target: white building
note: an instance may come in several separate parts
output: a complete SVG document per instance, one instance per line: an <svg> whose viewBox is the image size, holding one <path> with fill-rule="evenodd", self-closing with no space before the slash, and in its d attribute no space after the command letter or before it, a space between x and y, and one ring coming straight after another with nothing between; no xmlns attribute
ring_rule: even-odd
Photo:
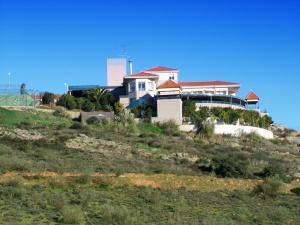
<svg viewBox="0 0 300 225"><path fill-rule="evenodd" d="M175 83L179 88L179 93L182 99L193 99L198 107L204 106L213 107L215 106L222 107L245 108L247 106L249 99L243 99L236 96L240 88L240 84L238 83L221 81L191 81L187 82L183 81L179 81L179 71L180 70L166 67L159 66L150 69L144 70L138 73L126 75L123 80L123 85L126 90L126 94L120 97L121 102L126 106L130 105L133 102L141 101L143 103L149 99L162 94L166 95L166 89L173 87ZM250 103L257 102L250 99Z"/></svg>

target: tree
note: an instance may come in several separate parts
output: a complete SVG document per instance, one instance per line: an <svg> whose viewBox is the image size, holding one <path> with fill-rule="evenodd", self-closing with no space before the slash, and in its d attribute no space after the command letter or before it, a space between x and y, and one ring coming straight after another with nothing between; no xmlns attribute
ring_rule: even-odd
<svg viewBox="0 0 300 225"><path fill-rule="evenodd" d="M58 100L57 103L57 105L62 106L70 110L72 110L78 107L77 106L76 100L74 96L65 95L61 95Z"/></svg>
<svg viewBox="0 0 300 225"><path fill-rule="evenodd" d="M86 91L85 95L90 101L91 102L95 104L95 106L96 110L100 110L111 111L113 106L116 101L115 97L107 90L98 88L97 88L87 91Z"/></svg>
<svg viewBox="0 0 300 225"><path fill-rule="evenodd" d="M196 105L194 101L190 100L185 100L187 101L183 101L183 116L186 117L191 117L196 110Z"/></svg>
<svg viewBox="0 0 300 225"><path fill-rule="evenodd" d="M20 94L22 95L26 95L27 94L26 85L25 83L22 83L20 89Z"/></svg>
<svg viewBox="0 0 300 225"><path fill-rule="evenodd" d="M45 92L42 98L42 103L46 105L53 104L54 104L55 96L54 94L49 92Z"/></svg>

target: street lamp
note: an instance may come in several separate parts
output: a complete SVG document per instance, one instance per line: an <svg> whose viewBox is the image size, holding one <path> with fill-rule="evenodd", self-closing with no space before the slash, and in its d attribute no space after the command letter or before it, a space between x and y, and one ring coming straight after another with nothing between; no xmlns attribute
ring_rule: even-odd
<svg viewBox="0 0 300 225"><path fill-rule="evenodd" d="M10 89L10 81L11 73L9 71L8 76L8 89Z"/></svg>
<svg viewBox="0 0 300 225"><path fill-rule="evenodd" d="M66 83L64 83L65 88L65 92L67 95L68 91L68 84Z"/></svg>

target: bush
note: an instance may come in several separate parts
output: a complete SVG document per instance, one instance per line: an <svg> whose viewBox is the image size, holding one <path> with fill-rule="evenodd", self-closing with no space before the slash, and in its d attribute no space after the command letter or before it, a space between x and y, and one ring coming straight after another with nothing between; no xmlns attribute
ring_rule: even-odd
<svg viewBox="0 0 300 225"><path fill-rule="evenodd" d="M61 95L59 99L58 100L57 105L64 107L65 107L70 110L72 110L78 107L77 106L76 100L74 96L65 95Z"/></svg>
<svg viewBox="0 0 300 225"><path fill-rule="evenodd" d="M202 171L208 173L206 172L210 173L213 172L213 168L210 161L207 159L200 159L196 161L196 165L198 168L199 169Z"/></svg>
<svg viewBox="0 0 300 225"><path fill-rule="evenodd" d="M90 101L89 100L85 100L85 101L82 106L82 110L86 112L90 112L95 110L95 105Z"/></svg>
<svg viewBox="0 0 300 225"><path fill-rule="evenodd" d="M179 127L175 121L173 120L169 120L169 121L162 123L159 124L159 125L163 132L164 133L167 135L174 136L178 136L180 134Z"/></svg>
<svg viewBox="0 0 300 225"><path fill-rule="evenodd" d="M77 130L75 129L79 130L84 128L84 125L82 123L78 122L74 122L70 127L70 129L74 129Z"/></svg>
<svg viewBox="0 0 300 225"><path fill-rule="evenodd" d="M300 187L296 187L296 188L291 189L291 192L297 195L298 196L300 196Z"/></svg>
<svg viewBox="0 0 300 225"><path fill-rule="evenodd" d="M55 95L54 94L49 92L45 92L42 98L42 103L46 105L51 104L53 104L55 99Z"/></svg>
<svg viewBox="0 0 300 225"><path fill-rule="evenodd" d="M249 165L249 161L245 155L240 153L233 153L235 154L231 154L224 156L219 156L212 159L212 166L216 175L223 177L232 177L236 178L241 177L247 178L251 175L250 174L248 170Z"/></svg>
<svg viewBox="0 0 300 225"><path fill-rule="evenodd" d="M204 122L202 125L200 131L198 128L197 131L198 129L198 134L200 134L200 136L207 138L211 138L214 134L214 125L212 123L208 122Z"/></svg>
<svg viewBox="0 0 300 225"><path fill-rule="evenodd" d="M61 107L57 107L53 113L53 115L58 117L69 118L69 116L66 110L64 109L66 108Z"/></svg>
<svg viewBox="0 0 300 225"><path fill-rule="evenodd" d="M85 219L84 220L84 215L82 211L79 207L71 206L67 206L63 208L61 213L62 213L64 223L69 224L79 224L83 223Z"/></svg>
<svg viewBox="0 0 300 225"><path fill-rule="evenodd" d="M258 194L262 194L266 196L272 197L276 197L278 195L280 187L281 187L281 182L275 178L268 178L265 182L257 186L255 190L254 189L254 193Z"/></svg>
<svg viewBox="0 0 300 225"><path fill-rule="evenodd" d="M120 115L118 114L123 113L124 109L124 105L119 101L115 103L114 106L114 111L116 115Z"/></svg>
<svg viewBox="0 0 300 225"><path fill-rule="evenodd" d="M263 169L263 171L257 174L259 176L265 178L272 177L276 177L284 181L287 179L287 175L288 173L283 167L280 163L275 163L273 162L271 163Z"/></svg>
<svg viewBox="0 0 300 225"><path fill-rule="evenodd" d="M86 100L85 98L81 97L79 98L74 99L76 100L77 107L78 109L82 109L84 104Z"/></svg>
<svg viewBox="0 0 300 225"><path fill-rule="evenodd" d="M88 174L85 174L81 175L75 178L75 182L79 184L87 184L91 182L92 180L90 175Z"/></svg>
<svg viewBox="0 0 300 225"><path fill-rule="evenodd" d="M116 207L112 205L107 203L108 204L103 205L101 211L101 215L103 224L120 224L125 225L138 224L137 218L130 214L127 207L122 206Z"/></svg>

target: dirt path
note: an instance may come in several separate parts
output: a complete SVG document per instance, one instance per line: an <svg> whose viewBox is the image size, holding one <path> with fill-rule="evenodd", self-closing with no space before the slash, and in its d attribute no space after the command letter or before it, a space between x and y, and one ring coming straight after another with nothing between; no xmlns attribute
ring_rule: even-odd
<svg viewBox="0 0 300 225"><path fill-rule="evenodd" d="M74 173L70 173L58 174L53 172L31 173L26 173L18 174L13 172L0 175L0 184L6 183L20 176L25 179L25 185L32 185L42 183L48 183L65 184L69 182L74 182L77 178L86 176L87 180L92 184L107 184L115 186L133 185L134 186L142 186L165 189L175 189L184 188L188 190L195 190L207 192L211 192L221 190L226 190L233 191L231 190L251 191L259 184L263 182L262 180L250 179L229 179L217 178L209 176L180 176L169 174L153 174L149 175L145 174L141 174L127 173L120 176L117 176L113 174L106 174L96 173L89 175ZM296 180L291 183L282 185L281 192L286 193L290 192L290 189L296 187L300 187L300 180Z"/></svg>

